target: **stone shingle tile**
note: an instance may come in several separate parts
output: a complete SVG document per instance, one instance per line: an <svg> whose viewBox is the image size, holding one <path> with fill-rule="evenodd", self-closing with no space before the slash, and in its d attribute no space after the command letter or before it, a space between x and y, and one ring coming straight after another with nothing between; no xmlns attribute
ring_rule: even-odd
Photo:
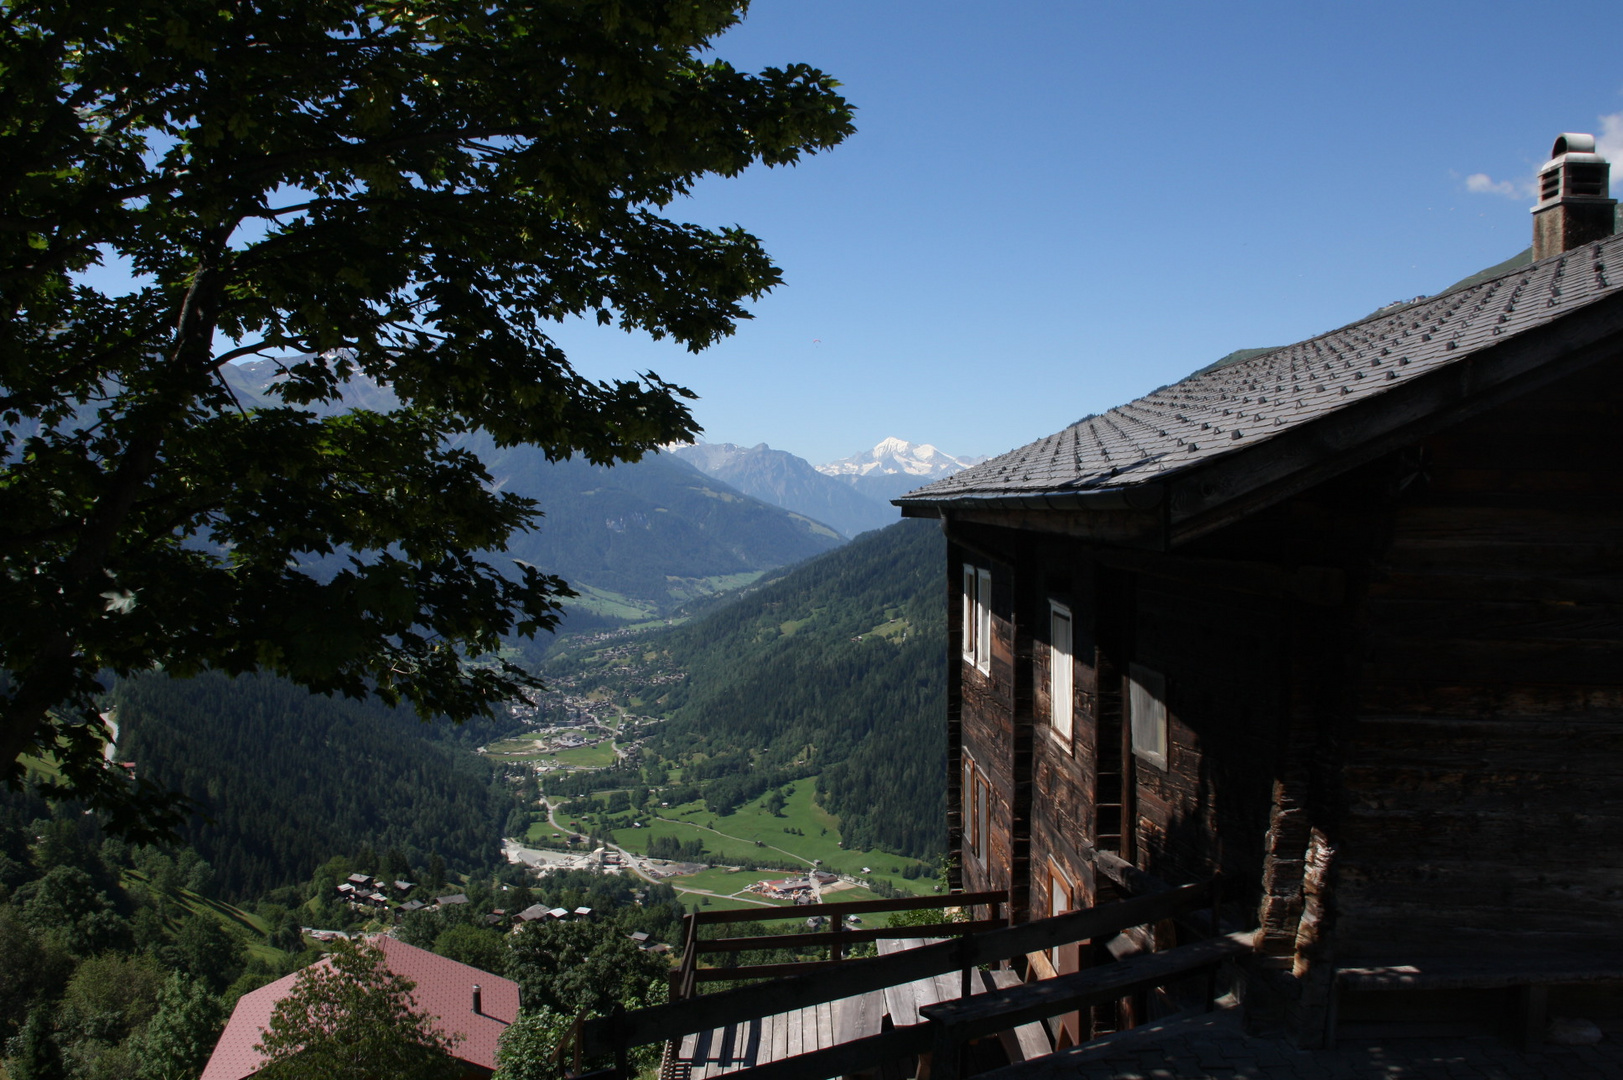
<svg viewBox="0 0 1623 1080"><path fill-rule="evenodd" d="M1157 480L1261 441L1387 390L1623 290L1623 234L1451 293L1388 308L1349 326L1213 371L1202 372L913 492L908 499L934 500L976 495L1018 495L1122 487Z"/></svg>

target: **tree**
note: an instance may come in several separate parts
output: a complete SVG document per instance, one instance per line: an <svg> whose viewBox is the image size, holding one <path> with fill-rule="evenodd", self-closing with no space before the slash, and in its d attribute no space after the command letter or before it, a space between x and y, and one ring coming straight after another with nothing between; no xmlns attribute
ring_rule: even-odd
<svg viewBox="0 0 1623 1080"><path fill-rule="evenodd" d="M654 999L666 985L669 967L658 955L640 950L621 928L610 922L544 920L527 924L509 939L508 977L520 983L521 1000L529 1007L545 1007L572 1016L583 1010L602 1015L620 1003L631 1009Z"/></svg>
<svg viewBox="0 0 1623 1080"><path fill-rule="evenodd" d="M66 1080L67 1073L60 1049L55 1040L50 1017L50 1006L41 1003L30 1011L19 1035L10 1045L9 1075L16 1080Z"/></svg>
<svg viewBox="0 0 1623 1080"><path fill-rule="evenodd" d="M144 1031L132 1038L133 1058L137 1061L140 1080L170 1080L197 1075L206 1063L218 1039L226 1018L220 999L209 992L205 986L179 972L171 974L158 996L156 1011Z"/></svg>
<svg viewBox="0 0 1623 1080"><path fill-rule="evenodd" d="M461 1075L462 1068L452 1056L455 1041L439 1031L432 1017L415 1009L411 995L415 983L390 971L380 950L369 944L340 943L325 961L300 971L291 993L276 1004L269 1026L257 1048L269 1060L257 1075L268 1080L301 1080L307 1076L330 1080L368 1080L377 1076L395 1080L438 1080Z"/></svg>
<svg viewBox="0 0 1623 1080"><path fill-rule="evenodd" d="M0 764L16 784L21 754L54 754L66 789L113 813L110 826L136 840L163 832L181 813L175 799L103 763L98 673L273 670L314 691L410 701L421 715L470 719L535 682L494 654L503 639L553 626L566 584L536 569L481 557L533 522L534 506L493 489L469 442L536 446L552 459L626 460L697 431L681 388L652 372L606 382L582 378L548 335L548 324L582 316L701 348L723 336L781 276L752 235L675 223L660 212L703 176L785 164L838 143L851 131L850 109L821 71L797 64L749 75L701 53L746 11L745 0L557 0L471 5L451 0L64 0L46 5L0 0L0 417ZM227 364L251 356L273 359L283 374L266 401L240 401L227 382ZM387 389L390 411L343 410L343 387L357 378ZM92 289L79 275L109 259L134 272L129 291Z"/></svg>
<svg viewBox="0 0 1623 1080"><path fill-rule="evenodd" d="M570 1063L561 1061L555 1056L572 1023L572 1017L544 1007L533 1010L525 1010L500 1036L496 1055L497 1069L492 1080L563 1080L565 1074L562 1066Z"/></svg>
<svg viewBox="0 0 1623 1080"><path fill-rule="evenodd" d="M495 973L501 972L506 964L507 951L504 935L498 931L468 924L460 924L447 929L435 937L432 948L437 954L470 966Z"/></svg>

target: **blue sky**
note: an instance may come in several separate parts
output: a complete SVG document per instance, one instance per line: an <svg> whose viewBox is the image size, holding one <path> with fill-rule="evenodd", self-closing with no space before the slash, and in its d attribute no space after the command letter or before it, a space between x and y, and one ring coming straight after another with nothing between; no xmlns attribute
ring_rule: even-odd
<svg viewBox="0 0 1623 1080"><path fill-rule="evenodd" d="M998 454L1178 378L1236 348L1284 344L1342 325L1392 301L1434 292L1529 245L1527 185L1559 131L1593 131L1623 161L1623 64L1601 43L1619 41L1623 9L1593 4L1558 21L1528 4L1277 4L757 0L744 24L719 42L718 53L743 68L802 60L835 75L858 108L858 133L839 148L790 168L708 183L670 212L701 224L740 224L762 238L787 278L733 338L699 356L598 327L566 326L559 339L583 371L601 376L648 368L693 387L709 441L766 442L819 463L862 450L890 434L962 454Z"/></svg>

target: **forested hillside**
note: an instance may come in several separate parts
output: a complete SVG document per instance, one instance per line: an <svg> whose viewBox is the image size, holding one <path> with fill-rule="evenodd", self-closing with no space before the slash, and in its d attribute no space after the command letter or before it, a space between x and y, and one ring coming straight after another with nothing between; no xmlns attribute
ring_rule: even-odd
<svg viewBox="0 0 1623 1080"><path fill-rule="evenodd" d="M474 446L502 489L535 498L546 515L534 531L513 536L506 553L563 577L583 595L571 605L629 620L667 613L688 599L734 587L766 572L838 546L842 539L832 528L745 495L676 458L662 454L608 468L578 460L550 463L530 447L500 451L490 446Z"/></svg>
<svg viewBox="0 0 1623 1080"><path fill-rule="evenodd" d="M745 799L786 777L820 773L818 802L839 816L847 847L881 847L917 857L930 857L944 850L945 790L945 634L942 592L943 540L933 523L901 522L808 562L743 599L673 631L657 644L688 677L671 689L662 706L670 718L652 744L663 757L697 759L683 779L729 778Z"/></svg>
<svg viewBox="0 0 1623 1080"><path fill-rule="evenodd" d="M512 799L494 786L489 768L479 758L445 744L503 730L487 724L478 732L421 723L408 710L313 695L277 678L206 675L183 681L156 675L118 682L109 698L120 728L117 757L134 763L140 774L197 800L200 810L183 831L183 839L214 867L221 896L243 898L306 879L328 857L367 848L399 850L415 866L437 853L453 871L486 869L498 859L502 830Z"/></svg>

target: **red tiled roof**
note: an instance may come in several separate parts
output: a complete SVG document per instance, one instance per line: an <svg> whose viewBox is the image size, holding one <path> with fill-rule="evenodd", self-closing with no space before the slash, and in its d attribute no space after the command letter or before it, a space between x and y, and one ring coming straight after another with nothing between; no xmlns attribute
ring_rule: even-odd
<svg viewBox="0 0 1623 1080"><path fill-rule="evenodd" d="M498 1037L518 1016L520 991L516 982L384 936L371 939L382 951L389 970L416 983L412 996L416 1008L435 1017L437 1030L452 1036L460 1035L453 1052L457 1058L493 1071ZM265 1059L255 1048L268 1026L276 1004L292 992L298 972L244 995L239 1001L202 1074L201 1080L241 1080L256 1073ZM472 1013L472 985L481 986L481 1015Z"/></svg>

